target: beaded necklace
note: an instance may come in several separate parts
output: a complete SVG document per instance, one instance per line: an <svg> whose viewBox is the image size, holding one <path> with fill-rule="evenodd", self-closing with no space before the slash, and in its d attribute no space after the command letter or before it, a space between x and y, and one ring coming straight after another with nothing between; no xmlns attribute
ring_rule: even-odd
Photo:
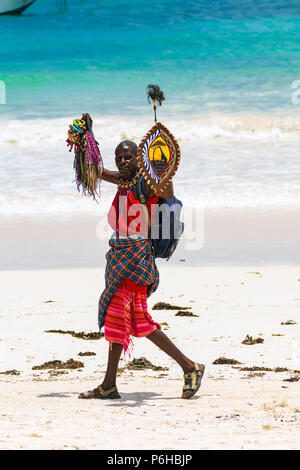
<svg viewBox="0 0 300 470"><path fill-rule="evenodd" d="M132 180L129 181L123 180L120 176L118 186L120 189L124 189L127 190L132 188L137 182L141 174L141 170L138 171L138 172Z"/></svg>

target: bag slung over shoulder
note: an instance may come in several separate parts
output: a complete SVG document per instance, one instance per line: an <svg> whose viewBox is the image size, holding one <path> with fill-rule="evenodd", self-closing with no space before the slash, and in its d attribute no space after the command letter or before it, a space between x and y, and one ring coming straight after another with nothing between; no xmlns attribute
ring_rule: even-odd
<svg viewBox="0 0 300 470"><path fill-rule="evenodd" d="M169 200L159 197L158 207L152 219L151 226L149 223L149 233L148 237L151 243L154 256L157 258L164 258L167 262L174 252L182 236L184 229L184 224L180 219L181 211L183 203L174 196ZM142 204L148 220L150 220L146 203L145 179L142 175L137 182L137 195Z"/></svg>

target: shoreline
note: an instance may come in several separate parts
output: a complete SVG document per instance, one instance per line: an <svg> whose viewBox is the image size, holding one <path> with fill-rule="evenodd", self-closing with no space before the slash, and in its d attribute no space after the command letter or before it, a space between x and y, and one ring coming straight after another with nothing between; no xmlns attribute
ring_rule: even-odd
<svg viewBox="0 0 300 470"><path fill-rule="evenodd" d="M187 225L183 237L170 261L166 265L182 265L186 263L196 266L206 265L281 264L300 265L300 207L274 208L247 208L199 209L195 233L191 233L191 224ZM105 254L108 249L108 241L112 232L107 225L105 212L95 213L65 213L24 216L20 215L2 216L0 224L0 246L1 270L75 268L103 267L105 263ZM165 260L158 259L158 265L165 265Z"/></svg>

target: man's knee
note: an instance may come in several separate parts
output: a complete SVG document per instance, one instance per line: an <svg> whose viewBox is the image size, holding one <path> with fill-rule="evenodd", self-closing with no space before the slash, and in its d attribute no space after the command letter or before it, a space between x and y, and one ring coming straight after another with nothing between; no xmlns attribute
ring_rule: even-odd
<svg viewBox="0 0 300 470"><path fill-rule="evenodd" d="M160 330L157 328L148 335L146 337L151 340L154 338L155 338L160 334L158 333L162 330Z"/></svg>

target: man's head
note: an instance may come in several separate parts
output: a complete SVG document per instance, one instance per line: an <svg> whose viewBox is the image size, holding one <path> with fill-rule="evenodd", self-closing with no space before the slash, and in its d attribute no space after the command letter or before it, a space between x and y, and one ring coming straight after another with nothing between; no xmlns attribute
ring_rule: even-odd
<svg viewBox="0 0 300 470"><path fill-rule="evenodd" d="M124 140L118 144L115 150L115 159L116 165L120 173L121 177L125 179L125 180L129 180L133 178L136 174L138 169L137 158L137 152L138 148L136 144L132 141Z"/></svg>

